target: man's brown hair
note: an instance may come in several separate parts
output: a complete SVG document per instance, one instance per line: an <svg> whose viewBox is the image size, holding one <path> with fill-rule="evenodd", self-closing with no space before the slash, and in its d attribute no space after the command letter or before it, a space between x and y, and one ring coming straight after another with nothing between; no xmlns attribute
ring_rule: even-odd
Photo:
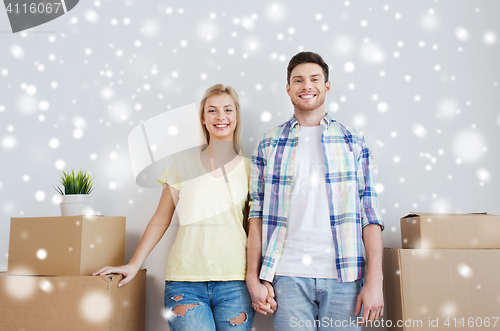
<svg viewBox="0 0 500 331"><path fill-rule="evenodd" d="M290 85L290 78L292 70L299 64L308 63L313 63L317 64L322 67L325 79L325 83L329 81L329 68L320 55L316 53L310 52L300 52L291 58L287 70L287 81Z"/></svg>

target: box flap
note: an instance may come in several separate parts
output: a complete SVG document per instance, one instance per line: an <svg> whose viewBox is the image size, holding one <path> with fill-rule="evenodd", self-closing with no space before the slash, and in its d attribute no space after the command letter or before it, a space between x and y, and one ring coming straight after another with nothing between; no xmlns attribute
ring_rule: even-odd
<svg viewBox="0 0 500 331"><path fill-rule="evenodd" d="M492 316L497 313L500 308L500 302L496 293L499 293L500 287L497 277L500 267L496 264L490 262L500 259L500 250L409 250L401 249L400 253L401 259L401 279L404 290L402 295L405 319L421 320L425 323L430 319L439 318L441 327L443 322L447 317L459 319L464 317L466 321L470 317L474 318Z"/></svg>
<svg viewBox="0 0 500 331"><path fill-rule="evenodd" d="M411 218L414 217L418 217L419 215L419 213L411 213L407 214L408 215L402 217L401 219Z"/></svg>
<svg viewBox="0 0 500 331"><path fill-rule="evenodd" d="M384 290L386 311L387 319L392 321L394 325L396 321L403 320L403 310L402 293L403 288L401 285L400 264L399 255L399 249L389 248L384 248L383 257L384 281ZM398 328L391 328L391 330L403 330L403 328Z"/></svg>
<svg viewBox="0 0 500 331"><path fill-rule="evenodd" d="M411 212L405 216L404 215L401 219L409 218L413 217L434 216L432 217L449 216L466 216L483 215L492 216L496 216L498 215L489 214L486 212L477 212L460 214L446 213L440 213L420 212Z"/></svg>
<svg viewBox="0 0 500 331"><path fill-rule="evenodd" d="M478 213L472 214L450 214L416 213L405 216L400 222L401 230L402 247L407 248L420 249L418 248L434 249L438 248L445 249L499 249L500 247L500 216L489 214Z"/></svg>
<svg viewBox="0 0 500 331"><path fill-rule="evenodd" d="M117 287L118 283L124 278L121 274L113 277L110 283L110 305L111 305L109 321L110 321L109 330L118 331L127 329L139 331L144 331L145 329L146 286L146 269L141 269L129 283L119 288Z"/></svg>
<svg viewBox="0 0 500 331"><path fill-rule="evenodd" d="M126 228L126 222L125 217L112 217L84 216L83 220L83 224L81 246L82 256L79 273L81 275L90 275L100 268L107 265L118 266L124 264Z"/></svg>
<svg viewBox="0 0 500 331"><path fill-rule="evenodd" d="M8 263L8 274L34 275L78 275L80 267L79 262L81 243L81 236L82 216L72 216L70 217L46 217L12 218L11 222L9 248Z"/></svg>
<svg viewBox="0 0 500 331"><path fill-rule="evenodd" d="M92 330L111 331L145 331L146 269L141 269L137 274L135 278L125 286L117 289L118 282L123 279L123 275L93 276L22 276L8 275L0 273L0 330L61 330L84 331Z"/></svg>
<svg viewBox="0 0 500 331"><path fill-rule="evenodd" d="M4 275L0 278L0 320L2 330L72 330L76 331L97 330L106 330L108 310L109 310L108 281L105 276L86 277L74 276L28 276Z"/></svg>

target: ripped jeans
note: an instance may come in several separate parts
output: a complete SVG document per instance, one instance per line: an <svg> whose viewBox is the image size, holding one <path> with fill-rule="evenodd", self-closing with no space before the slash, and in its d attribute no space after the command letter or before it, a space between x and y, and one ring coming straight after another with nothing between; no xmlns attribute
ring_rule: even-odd
<svg viewBox="0 0 500 331"><path fill-rule="evenodd" d="M165 314L171 331L228 331L232 330L237 331L247 331L251 329L255 313L251 305L251 299L245 281L213 281L197 282L175 281L165 281L165 293L164 297L165 307Z"/></svg>

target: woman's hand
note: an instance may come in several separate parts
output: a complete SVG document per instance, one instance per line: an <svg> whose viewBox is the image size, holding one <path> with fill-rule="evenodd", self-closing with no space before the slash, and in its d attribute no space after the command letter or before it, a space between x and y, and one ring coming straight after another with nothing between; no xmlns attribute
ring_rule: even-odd
<svg viewBox="0 0 500 331"><path fill-rule="evenodd" d="M92 274L94 276L102 276L107 275L111 273L120 274L126 277L123 280L118 283L118 287L125 285L133 279L137 273L139 269L135 266L131 264L127 264L122 266L117 267L113 267L107 266L100 269Z"/></svg>
<svg viewBox="0 0 500 331"><path fill-rule="evenodd" d="M276 303L274 299L274 291L271 284L266 281L257 281L251 282L247 281L247 286L251 297L252 303L252 307L258 312L265 315L274 313L277 307Z"/></svg>

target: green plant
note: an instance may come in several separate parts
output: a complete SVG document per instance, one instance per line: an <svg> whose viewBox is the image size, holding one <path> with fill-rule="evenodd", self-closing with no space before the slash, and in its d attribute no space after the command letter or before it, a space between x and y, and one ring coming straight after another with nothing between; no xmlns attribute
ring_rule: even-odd
<svg viewBox="0 0 500 331"><path fill-rule="evenodd" d="M61 195L80 194L89 194L94 190L93 183L94 178L91 178L89 174L85 171L80 170L76 175L75 172L72 168L70 173L70 171L67 172L63 171L59 181L63 185L64 191L58 186L53 188Z"/></svg>

